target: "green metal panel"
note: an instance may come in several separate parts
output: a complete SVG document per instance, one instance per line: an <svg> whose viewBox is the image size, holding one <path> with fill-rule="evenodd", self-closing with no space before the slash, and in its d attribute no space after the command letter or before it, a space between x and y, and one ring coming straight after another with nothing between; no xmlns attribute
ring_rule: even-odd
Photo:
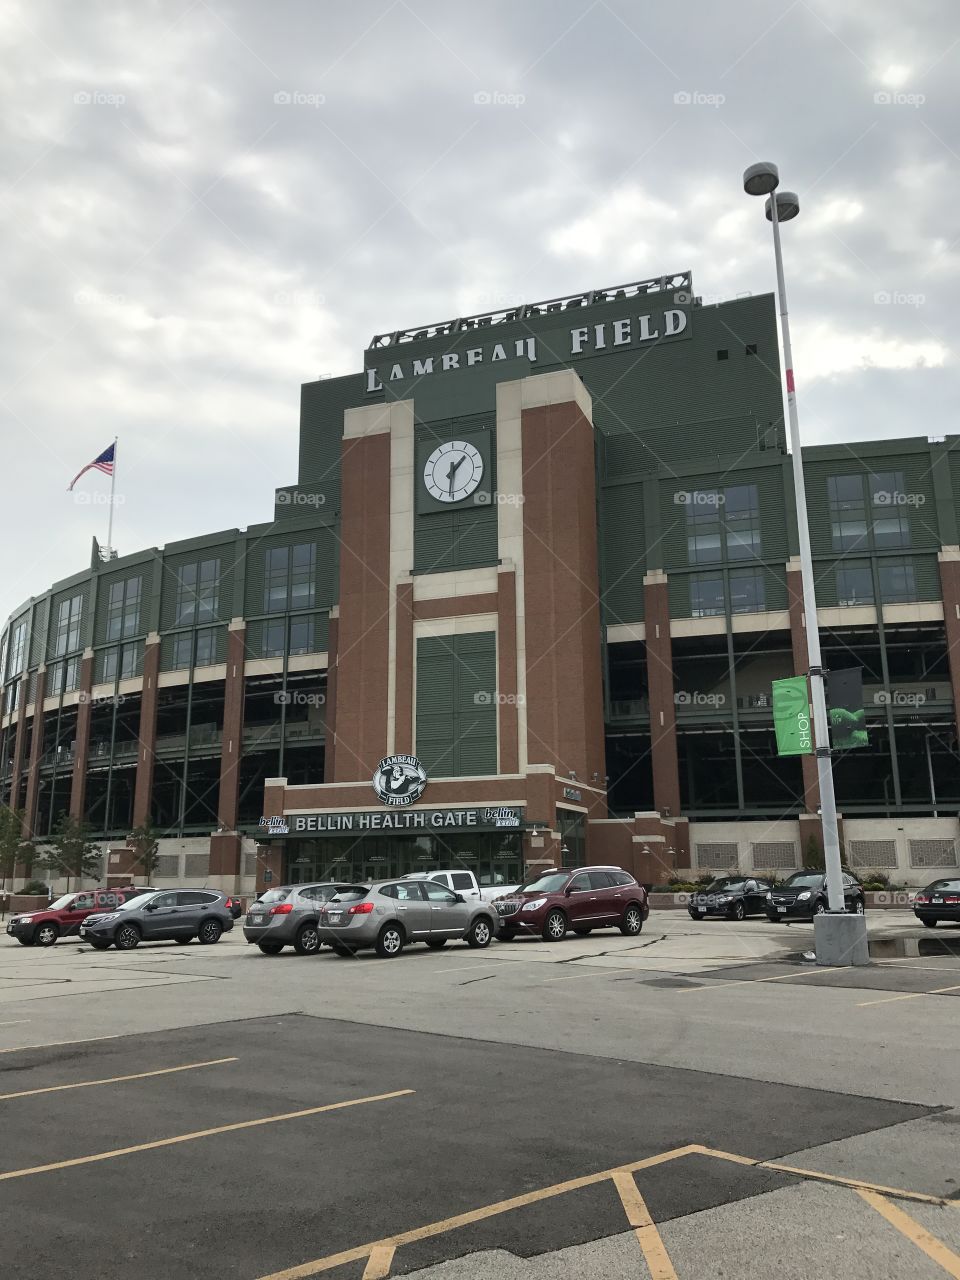
<svg viewBox="0 0 960 1280"><path fill-rule="evenodd" d="M29 644L29 666L35 666L47 660L47 636L51 613L51 596L46 596L35 603L33 621L33 628Z"/></svg>
<svg viewBox="0 0 960 1280"><path fill-rule="evenodd" d="M469 776L495 774L497 767L496 637L494 631L473 634L420 638L417 648L416 750L430 776Z"/></svg>
<svg viewBox="0 0 960 1280"><path fill-rule="evenodd" d="M498 559L497 513L495 504L479 505L470 499L446 509L418 510L420 503L415 503L414 530L414 571L420 574L495 565ZM413 482L418 492L422 484L422 468L424 460L436 443L464 436L467 440L478 444L490 471L489 479L494 489L496 484L496 436L492 413L486 413L428 422L417 422L415 429L415 462ZM476 433L484 429L486 446Z"/></svg>
<svg viewBox="0 0 960 1280"><path fill-rule="evenodd" d="M602 496L602 555L601 572L604 621L608 624L637 622L643 619L644 592L643 579L646 568L643 490L643 482L606 487Z"/></svg>
<svg viewBox="0 0 960 1280"><path fill-rule="evenodd" d="M328 520L335 520L339 514L340 500L340 471L344 413L347 409L364 403L363 378L360 374L305 383L301 388L300 438L298 488L304 492L323 495L325 501L316 511Z"/></svg>

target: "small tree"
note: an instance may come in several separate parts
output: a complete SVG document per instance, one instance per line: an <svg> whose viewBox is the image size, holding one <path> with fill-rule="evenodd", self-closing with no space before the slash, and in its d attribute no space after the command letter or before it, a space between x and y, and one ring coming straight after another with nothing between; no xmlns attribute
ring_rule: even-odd
<svg viewBox="0 0 960 1280"><path fill-rule="evenodd" d="M825 870L825 861L823 849L820 843L813 834L809 836L806 846L804 865L811 869L818 870Z"/></svg>
<svg viewBox="0 0 960 1280"><path fill-rule="evenodd" d="M48 869L55 875L66 875L68 892L72 878L94 877L100 874L102 853L100 846L92 840L92 829L86 821L75 819L68 814L63 814L58 822L54 832L46 842L49 846L38 860L39 864Z"/></svg>
<svg viewBox="0 0 960 1280"><path fill-rule="evenodd" d="M137 863L145 877L147 885L151 884L151 879L157 869L159 862L159 843L157 833L148 821L130 831L127 840L127 847L135 851Z"/></svg>
<svg viewBox="0 0 960 1280"><path fill-rule="evenodd" d="M17 863L23 859L24 840L22 833L22 814L4 805L0 807L0 878L5 885L8 878L12 880Z"/></svg>

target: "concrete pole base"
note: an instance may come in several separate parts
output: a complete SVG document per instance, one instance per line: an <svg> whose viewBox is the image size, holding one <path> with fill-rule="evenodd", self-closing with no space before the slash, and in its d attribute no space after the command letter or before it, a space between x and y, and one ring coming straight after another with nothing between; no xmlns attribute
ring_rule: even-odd
<svg viewBox="0 0 960 1280"><path fill-rule="evenodd" d="M823 966L848 966L867 965L871 963L868 947L866 920L864 916L841 913L827 913L814 917L814 929L816 964Z"/></svg>

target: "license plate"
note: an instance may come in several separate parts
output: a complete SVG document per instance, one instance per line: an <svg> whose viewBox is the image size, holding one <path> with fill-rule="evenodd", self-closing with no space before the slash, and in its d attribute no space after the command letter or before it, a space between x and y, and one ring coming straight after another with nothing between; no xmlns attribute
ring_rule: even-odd
<svg viewBox="0 0 960 1280"><path fill-rule="evenodd" d="M784 906L778 906L776 910L780 913L786 913L788 907Z"/></svg>
<svg viewBox="0 0 960 1280"><path fill-rule="evenodd" d="M330 924L338 924L341 920L342 913L338 912L329 912L327 918Z"/></svg>
<svg viewBox="0 0 960 1280"><path fill-rule="evenodd" d="M941 897L934 897L931 901L935 904L942 904L943 900Z"/></svg>
<svg viewBox="0 0 960 1280"><path fill-rule="evenodd" d="M258 926L263 924L265 917L263 916L251 916L251 924Z"/></svg>

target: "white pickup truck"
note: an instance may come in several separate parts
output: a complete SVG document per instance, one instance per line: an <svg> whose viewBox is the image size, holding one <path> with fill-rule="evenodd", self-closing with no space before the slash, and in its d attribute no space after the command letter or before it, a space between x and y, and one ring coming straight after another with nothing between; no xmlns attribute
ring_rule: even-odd
<svg viewBox="0 0 960 1280"><path fill-rule="evenodd" d="M412 873L404 878L430 879L442 884L447 888L462 895L465 900L475 900L492 901L500 896L514 892L519 886L515 884L480 885L472 871L461 869L441 869L428 872L418 872Z"/></svg>

